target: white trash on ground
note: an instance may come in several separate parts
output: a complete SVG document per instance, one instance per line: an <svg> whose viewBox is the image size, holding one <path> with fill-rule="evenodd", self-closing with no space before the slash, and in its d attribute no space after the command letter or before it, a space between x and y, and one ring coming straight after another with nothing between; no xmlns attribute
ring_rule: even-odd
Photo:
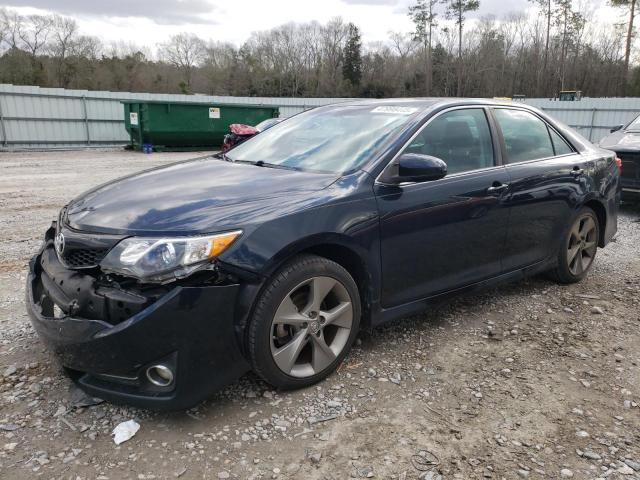
<svg viewBox="0 0 640 480"><path fill-rule="evenodd" d="M141 426L134 420L129 420L121 423L115 427L112 433L114 436L114 441L117 446L124 442L130 439L137 433Z"/></svg>

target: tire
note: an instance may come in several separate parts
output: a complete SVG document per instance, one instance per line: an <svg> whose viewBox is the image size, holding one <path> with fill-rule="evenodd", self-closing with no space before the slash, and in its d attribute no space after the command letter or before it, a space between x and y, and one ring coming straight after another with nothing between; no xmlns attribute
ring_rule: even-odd
<svg viewBox="0 0 640 480"><path fill-rule="evenodd" d="M558 256L557 265L550 273L554 280L562 284L570 284L580 282L588 273L592 266L596 256L600 234L600 227L598 218L594 211L587 207L583 207L573 218L564 236Z"/></svg>
<svg viewBox="0 0 640 480"><path fill-rule="evenodd" d="M358 288L350 274L340 265L326 258L305 254L296 257L281 268L268 282L258 300L248 327L247 350L252 369L267 382L278 388L287 389L301 388L314 384L330 375L343 360L349 351L357 334L361 315L361 306Z"/></svg>

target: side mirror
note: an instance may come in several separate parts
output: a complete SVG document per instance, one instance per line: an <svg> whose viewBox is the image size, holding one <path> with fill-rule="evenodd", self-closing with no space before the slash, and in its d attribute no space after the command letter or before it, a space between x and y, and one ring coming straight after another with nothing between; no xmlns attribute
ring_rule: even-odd
<svg viewBox="0 0 640 480"><path fill-rule="evenodd" d="M446 176L447 172L447 166L444 161L436 157L426 155L410 153L406 153L401 155L395 162L390 173L390 179L393 183L412 182L423 182L437 180Z"/></svg>
<svg viewBox="0 0 640 480"><path fill-rule="evenodd" d="M612 128L611 127L610 133L614 133L621 130L624 126L625 125L618 125Z"/></svg>

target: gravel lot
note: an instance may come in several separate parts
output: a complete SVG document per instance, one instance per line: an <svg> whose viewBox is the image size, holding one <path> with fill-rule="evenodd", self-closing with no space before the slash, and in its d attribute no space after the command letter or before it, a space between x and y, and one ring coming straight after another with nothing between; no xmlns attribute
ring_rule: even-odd
<svg viewBox="0 0 640 480"><path fill-rule="evenodd" d="M263 478L338 479L353 478L428 479L609 478L640 479L640 206L624 205L615 242L600 252L595 266L586 282L565 288L539 277L459 300L441 308L361 334L353 351L336 374L315 387L295 392L276 392L250 374L203 404L187 412L161 414L102 403L88 407L46 351L29 324L23 306L25 263L40 243L43 232L64 202L91 186L126 173L195 156L191 153L140 154L131 152L82 151L76 152L0 154L0 478L142 479L185 478ZM116 447L110 434L117 424L134 418L142 427L132 439Z"/></svg>

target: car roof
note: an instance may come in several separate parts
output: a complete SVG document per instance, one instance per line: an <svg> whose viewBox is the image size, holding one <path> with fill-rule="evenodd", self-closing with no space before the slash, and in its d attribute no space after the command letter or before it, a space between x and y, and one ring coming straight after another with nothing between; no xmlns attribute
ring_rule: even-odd
<svg viewBox="0 0 640 480"><path fill-rule="evenodd" d="M399 98L377 99L360 99L331 104L334 106L409 106L423 109L424 110L442 106L442 107L458 105L484 105L507 106L515 106L528 108L532 107L520 102L503 101L485 98L470 98L448 97L428 97L424 98Z"/></svg>
<svg viewBox="0 0 640 480"><path fill-rule="evenodd" d="M323 106L316 108L325 109L339 108L346 106L374 107L385 106L414 107L419 110L416 114L417 119L412 125L417 125L420 121L436 112L452 107L479 106L491 106L513 108L527 110L541 117L567 138L577 151L581 153L594 148L590 142L579 134L535 107L522 102L484 98L469 98L453 97L439 98L399 98L377 99L355 99ZM362 169L367 170L367 165Z"/></svg>

